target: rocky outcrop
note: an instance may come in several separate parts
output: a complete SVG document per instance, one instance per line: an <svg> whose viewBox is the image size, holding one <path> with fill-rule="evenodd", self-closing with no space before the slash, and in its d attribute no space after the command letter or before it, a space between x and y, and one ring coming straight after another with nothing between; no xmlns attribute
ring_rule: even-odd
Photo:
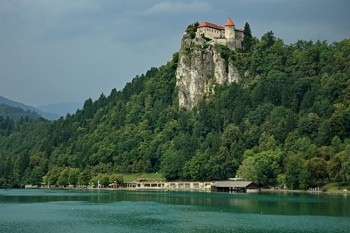
<svg viewBox="0 0 350 233"><path fill-rule="evenodd" d="M201 100L213 94L215 85L220 84L226 84L239 81L239 74L231 59L224 59L221 51L218 46L203 39L197 39L199 38L192 39L186 34L184 34L181 45L179 56L178 66L176 72L176 84L178 91L178 98L180 107L191 109Z"/></svg>

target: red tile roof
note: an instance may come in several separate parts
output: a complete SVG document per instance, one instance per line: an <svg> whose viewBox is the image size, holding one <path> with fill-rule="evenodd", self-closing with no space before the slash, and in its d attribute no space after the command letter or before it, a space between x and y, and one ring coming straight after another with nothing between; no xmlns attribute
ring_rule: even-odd
<svg viewBox="0 0 350 233"><path fill-rule="evenodd" d="M235 26L235 25L232 19L230 17L226 22L225 26Z"/></svg>
<svg viewBox="0 0 350 233"><path fill-rule="evenodd" d="M201 22L197 28L206 27L214 28L215 29L220 30L224 30L224 26L223 28L222 26L207 22L202 22L202 24Z"/></svg>

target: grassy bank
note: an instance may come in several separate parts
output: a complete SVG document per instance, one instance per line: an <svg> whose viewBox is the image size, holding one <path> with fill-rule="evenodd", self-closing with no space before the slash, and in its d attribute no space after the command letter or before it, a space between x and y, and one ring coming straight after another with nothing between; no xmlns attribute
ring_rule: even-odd
<svg viewBox="0 0 350 233"><path fill-rule="evenodd" d="M332 182L330 182L326 184L325 187L327 193L346 193L350 192L350 185L348 184Z"/></svg>
<svg viewBox="0 0 350 233"><path fill-rule="evenodd" d="M123 177L124 178L124 182L129 182L136 181L139 179L145 179L148 181L165 181L165 180L164 176L160 173L133 173L131 174L118 174L118 175Z"/></svg>
<svg viewBox="0 0 350 233"><path fill-rule="evenodd" d="M291 192L295 193L310 192L316 192L334 194L341 194L350 193L350 185L348 184L333 182L329 182L323 187L318 190L298 190L280 189L274 189L264 188L263 187L262 192Z"/></svg>

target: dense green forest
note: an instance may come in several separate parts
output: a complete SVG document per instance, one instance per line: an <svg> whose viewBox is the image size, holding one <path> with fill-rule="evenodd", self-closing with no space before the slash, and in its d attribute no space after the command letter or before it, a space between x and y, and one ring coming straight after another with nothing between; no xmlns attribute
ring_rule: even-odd
<svg viewBox="0 0 350 233"><path fill-rule="evenodd" d="M246 43L245 51L231 52L222 47L222 56L235 62L241 74L241 82L217 87L213 96L201 102L192 110L179 109L175 81L178 53L174 54L172 60L160 68L152 68L144 74L136 77L120 91L113 89L107 97L103 93L96 101L86 100L83 109L56 121L45 121L41 119L34 122L24 120L10 123L5 118L0 118L0 187L21 187L26 183L36 184L44 182L60 186L84 184L97 179L108 181L118 179L112 174L147 172L160 172L169 180L221 180L236 176L255 181L265 186L285 186L291 189L306 189L310 187L322 186L325 182L332 181L350 184L350 39L330 44L323 42L301 41L288 45L268 31L261 39L251 38Z"/></svg>

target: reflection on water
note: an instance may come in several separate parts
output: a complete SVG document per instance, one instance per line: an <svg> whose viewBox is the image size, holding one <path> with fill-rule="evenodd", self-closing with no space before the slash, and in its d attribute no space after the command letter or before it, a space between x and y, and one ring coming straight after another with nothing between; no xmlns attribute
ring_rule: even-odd
<svg viewBox="0 0 350 233"><path fill-rule="evenodd" d="M347 196L298 194L271 194L237 194L188 192L146 191L105 191L97 190L93 191L57 190L0 190L0 232L267 232L347 232L350 226L350 201Z"/></svg>

